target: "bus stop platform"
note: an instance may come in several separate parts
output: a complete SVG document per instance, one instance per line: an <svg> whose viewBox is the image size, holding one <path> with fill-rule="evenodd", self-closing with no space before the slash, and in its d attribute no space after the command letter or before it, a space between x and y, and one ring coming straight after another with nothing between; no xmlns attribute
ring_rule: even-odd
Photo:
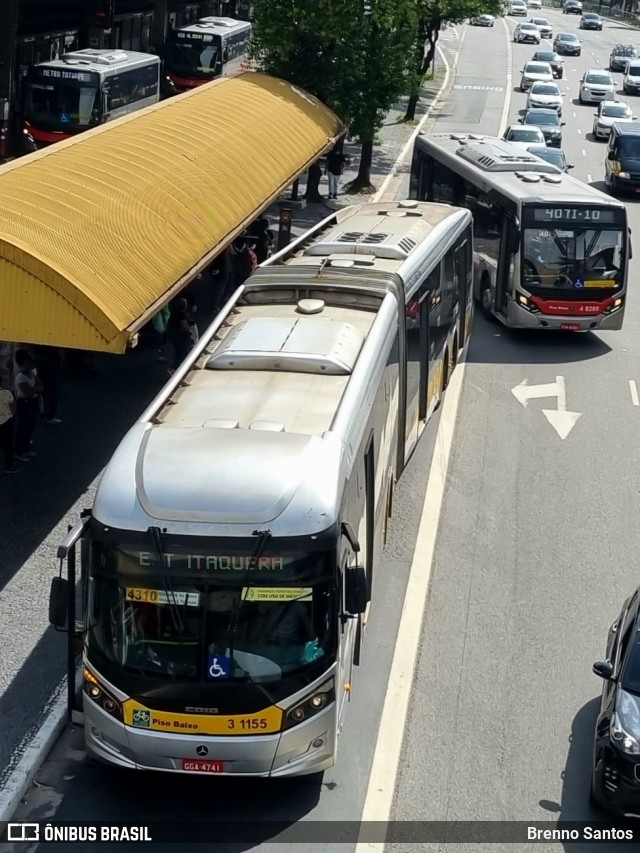
<svg viewBox="0 0 640 853"><path fill-rule="evenodd" d="M139 330L289 186L332 146L344 130L336 116L313 96L284 81L254 72L216 81L0 167L0 276L4 306L0 318L0 340L120 354L136 343Z"/></svg>

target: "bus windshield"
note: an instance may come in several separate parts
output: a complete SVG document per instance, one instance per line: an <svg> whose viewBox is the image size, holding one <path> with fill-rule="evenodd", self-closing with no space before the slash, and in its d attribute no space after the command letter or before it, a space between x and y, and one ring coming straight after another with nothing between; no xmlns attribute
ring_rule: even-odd
<svg viewBox="0 0 640 853"><path fill-rule="evenodd" d="M52 80L45 82L35 82L27 83L25 101L25 119L44 127L60 129L85 128L91 125L99 124L101 115L101 103L98 86L94 84L84 84L77 81L63 80Z"/></svg>
<svg viewBox="0 0 640 853"><path fill-rule="evenodd" d="M337 633L335 587L328 570L329 564L325 556L300 554L260 558L260 564L249 569L250 556L165 555L165 568L154 565L154 557L146 552L93 546L90 590L88 648L124 670L155 677L209 683L226 680L260 682L278 681L333 653Z"/></svg>
<svg viewBox="0 0 640 853"><path fill-rule="evenodd" d="M541 228L525 228L523 239L523 285L528 290L543 289L565 289L597 287L608 288L620 287L623 283L624 257L624 231L611 229L596 230L586 227L547 227Z"/></svg>
<svg viewBox="0 0 640 853"><path fill-rule="evenodd" d="M188 40L179 38L175 32L168 41L166 63L166 69L175 73L198 78L207 78L221 73L222 67L220 56L220 40L216 36L214 40L205 42L197 39ZM214 39L211 35L209 38Z"/></svg>

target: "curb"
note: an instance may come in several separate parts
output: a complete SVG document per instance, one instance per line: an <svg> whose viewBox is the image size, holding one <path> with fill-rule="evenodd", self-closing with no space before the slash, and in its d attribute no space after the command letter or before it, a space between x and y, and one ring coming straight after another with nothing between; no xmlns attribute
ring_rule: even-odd
<svg viewBox="0 0 640 853"><path fill-rule="evenodd" d="M66 726L67 708L67 678L65 677L55 690L46 708L45 719L31 738L20 759L6 781L2 779L2 790L0 790L0 824L10 821L27 791L31 786L37 774ZM28 732L24 740L29 738Z"/></svg>
<svg viewBox="0 0 640 853"><path fill-rule="evenodd" d="M45 708L45 719L29 740L30 733L25 734L24 741L29 741L19 760L6 780L0 780L0 825L9 822L59 738L67 724L67 677L65 676L56 689ZM385 177L378 191L372 197L373 202L379 202L398 173L417 137L432 114L434 110L449 93L448 88L456 69L463 37L461 37L454 57L450 64L441 46L436 47L445 67L445 77L433 100L405 143L391 169Z"/></svg>

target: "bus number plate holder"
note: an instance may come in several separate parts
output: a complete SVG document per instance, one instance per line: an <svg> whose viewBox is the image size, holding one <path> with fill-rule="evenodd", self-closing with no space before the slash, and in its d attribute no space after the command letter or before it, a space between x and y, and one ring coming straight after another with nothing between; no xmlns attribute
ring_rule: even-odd
<svg viewBox="0 0 640 853"><path fill-rule="evenodd" d="M224 763L220 761L201 759L182 759L182 770L190 772L215 773L220 773L224 772Z"/></svg>

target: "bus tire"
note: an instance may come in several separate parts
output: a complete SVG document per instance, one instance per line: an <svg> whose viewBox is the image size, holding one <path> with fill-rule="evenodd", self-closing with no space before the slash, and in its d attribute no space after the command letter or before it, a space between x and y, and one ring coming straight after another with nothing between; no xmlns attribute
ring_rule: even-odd
<svg viewBox="0 0 640 853"><path fill-rule="evenodd" d="M492 297L490 284L487 278L481 283L480 292L480 300L481 310L484 318L490 322L495 320L492 309Z"/></svg>

